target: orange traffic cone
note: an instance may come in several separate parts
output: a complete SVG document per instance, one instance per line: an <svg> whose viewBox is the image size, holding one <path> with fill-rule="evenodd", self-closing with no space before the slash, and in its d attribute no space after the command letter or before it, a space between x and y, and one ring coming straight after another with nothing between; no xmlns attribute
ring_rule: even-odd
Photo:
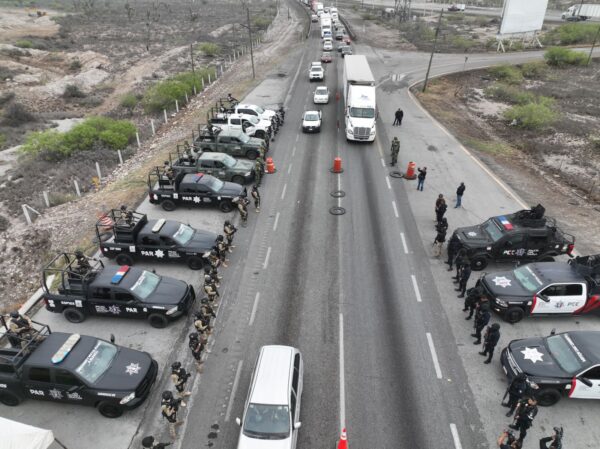
<svg viewBox="0 0 600 449"><path fill-rule="evenodd" d="M346 428L343 428L341 434L340 439L338 443L337 449L348 449L347 437L346 432Z"/></svg>

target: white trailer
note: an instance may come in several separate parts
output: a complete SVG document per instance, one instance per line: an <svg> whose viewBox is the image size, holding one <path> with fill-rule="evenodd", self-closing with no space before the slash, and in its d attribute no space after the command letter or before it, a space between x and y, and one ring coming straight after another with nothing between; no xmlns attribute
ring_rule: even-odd
<svg viewBox="0 0 600 449"><path fill-rule="evenodd" d="M584 21L593 18L600 18L600 4L576 4L569 7L566 11L562 13L562 19L569 21Z"/></svg>
<svg viewBox="0 0 600 449"><path fill-rule="evenodd" d="M376 135L376 121L377 117L376 94L375 80L368 63L366 56L362 55L348 55L344 58L343 81L344 88L345 116L345 132L347 140L374 142Z"/></svg>

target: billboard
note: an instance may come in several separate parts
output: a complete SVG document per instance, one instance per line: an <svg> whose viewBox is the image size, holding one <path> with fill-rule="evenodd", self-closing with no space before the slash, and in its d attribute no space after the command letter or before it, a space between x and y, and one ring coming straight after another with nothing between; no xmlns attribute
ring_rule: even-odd
<svg viewBox="0 0 600 449"><path fill-rule="evenodd" d="M543 24L548 2L548 0L505 0L502 15L502 21L499 34L527 33L541 30Z"/></svg>

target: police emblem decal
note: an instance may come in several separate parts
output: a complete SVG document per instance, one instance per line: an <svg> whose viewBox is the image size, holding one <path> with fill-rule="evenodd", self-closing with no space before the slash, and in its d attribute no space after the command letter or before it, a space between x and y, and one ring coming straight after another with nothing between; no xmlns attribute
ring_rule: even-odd
<svg viewBox="0 0 600 449"><path fill-rule="evenodd" d="M130 363L126 368L125 370L127 374L131 375L138 374L141 368L139 364L137 363Z"/></svg>
<svg viewBox="0 0 600 449"><path fill-rule="evenodd" d="M159 249L155 251L155 256L158 258L163 258L164 256L164 251Z"/></svg>
<svg viewBox="0 0 600 449"><path fill-rule="evenodd" d="M196 197L195 196L193 200L195 203L199 203L201 202L201 198L197 196Z"/></svg>
<svg viewBox="0 0 600 449"><path fill-rule="evenodd" d="M49 390L49 392L50 396L54 399L55 399L59 400L63 398L63 395L61 391L55 388L51 390Z"/></svg>
<svg viewBox="0 0 600 449"><path fill-rule="evenodd" d="M470 237L474 237L477 236L477 233L473 231L471 231L466 234Z"/></svg>
<svg viewBox="0 0 600 449"><path fill-rule="evenodd" d="M543 353L539 352L537 348L531 348L527 347L521 352L524 356L525 361L526 360L530 360L534 365L537 361L543 362Z"/></svg>
<svg viewBox="0 0 600 449"><path fill-rule="evenodd" d="M511 286L511 280L507 278L504 276L497 276L492 279L492 280L496 286L501 286L499 287L505 288L509 286Z"/></svg>

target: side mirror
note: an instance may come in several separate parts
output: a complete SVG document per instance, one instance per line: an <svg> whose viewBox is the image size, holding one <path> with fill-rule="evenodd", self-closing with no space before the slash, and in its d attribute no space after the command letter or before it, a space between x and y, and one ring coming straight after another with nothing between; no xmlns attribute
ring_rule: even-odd
<svg viewBox="0 0 600 449"><path fill-rule="evenodd" d="M556 330L557 329L553 328L550 333L551 336L552 334L552 336L556 334Z"/></svg>
<svg viewBox="0 0 600 449"><path fill-rule="evenodd" d="M294 429L299 429L301 426L301 422L298 422L294 423Z"/></svg>
<svg viewBox="0 0 600 449"><path fill-rule="evenodd" d="M236 418L235 420L239 427L240 425L241 427L242 421L241 423L241 418L237 417Z"/></svg>
<svg viewBox="0 0 600 449"><path fill-rule="evenodd" d="M110 336L110 342L114 344L115 342L115 338L114 334L111 333Z"/></svg>
<svg viewBox="0 0 600 449"><path fill-rule="evenodd" d="M538 294L537 297L543 301L545 302L549 302L549 298L547 296L540 294Z"/></svg>
<svg viewBox="0 0 600 449"><path fill-rule="evenodd" d="M593 383L588 379L584 377L577 377L577 380L581 381L582 383L588 387L592 387L593 385Z"/></svg>

